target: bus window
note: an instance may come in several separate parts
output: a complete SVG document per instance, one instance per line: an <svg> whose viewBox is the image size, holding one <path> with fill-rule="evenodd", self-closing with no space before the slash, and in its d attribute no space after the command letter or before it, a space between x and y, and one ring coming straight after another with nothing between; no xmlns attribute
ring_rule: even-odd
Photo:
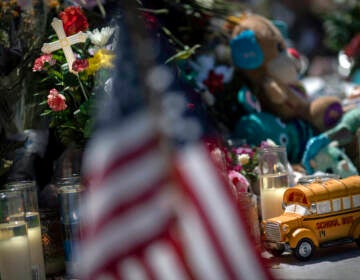
<svg viewBox="0 0 360 280"><path fill-rule="evenodd" d="M332 201L332 205L333 211L340 211L341 209L341 199L333 199Z"/></svg>
<svg viewBox="0 0 360 280"><path fill-rule="evenodd" d="M303 216L308 215L310 214L309 210L305 207L301 205L297 204L292 204L285 207L285 212L288 213L295 213Z"/></svg>
<svg viewBox="0 0 360 280"><path fill-rule="evenodd" d="M343 209L349 209L351 208L351 204L350 197L344 197L342 198L343 202Z"/></svg>
<svg viewBox="0 0 360 280"><path fill-rule="evenodd" d="M352 196L353 207L359 207L360 205L360 195L356 195Z"/></svg>
<svg viewBox="0 0 360 280"><path fill-rule="evenodd" d="M329 213L331 211L330 202L331 201L321 201L323 202L318 202L317 205L317 212L318 214Z"/></svg>

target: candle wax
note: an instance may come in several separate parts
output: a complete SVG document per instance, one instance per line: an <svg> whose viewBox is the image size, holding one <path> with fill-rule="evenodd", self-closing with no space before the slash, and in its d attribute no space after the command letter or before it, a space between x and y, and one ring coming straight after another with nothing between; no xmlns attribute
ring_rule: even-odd
<svg viewBox="0 0 360 280"><path fill-rule="evenodd" d="M259 177L260 183L261 206L262 220L266 219L279 216L283 213L282 205L283 201L283 196L284 192L288 187L288 173L279 173L275 174L262 175Z"/></svg>
<svg viewBox="0 0 360 280"><path fill-rule="evenodd" d="M39 213L35 212L29 212L25 214L28 227L28 235L30 251L30 256L33 278L40 280L45 280L46 276L45 275L45 269L43 251L41 236L41 232L40 223Z"/></svg>
<svg viewBox="0 0 360 280"><path fill-rule="evenodd" d="M26 224L25 222L18 222L13 224L0 224L0 279L12 279L31 280L31 271L29 249Z"/></svg>

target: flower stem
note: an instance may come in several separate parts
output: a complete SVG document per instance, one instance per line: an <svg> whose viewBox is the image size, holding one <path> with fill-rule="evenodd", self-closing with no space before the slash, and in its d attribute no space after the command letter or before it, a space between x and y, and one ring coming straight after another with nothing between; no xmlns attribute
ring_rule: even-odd
<svg viewBox="0 0 360 280"><path fill-rule="evenodd" d="M85 89L81 80L78 74L77 76L82 92L85 99L85 100L89 100L88 99Z"/></svg>

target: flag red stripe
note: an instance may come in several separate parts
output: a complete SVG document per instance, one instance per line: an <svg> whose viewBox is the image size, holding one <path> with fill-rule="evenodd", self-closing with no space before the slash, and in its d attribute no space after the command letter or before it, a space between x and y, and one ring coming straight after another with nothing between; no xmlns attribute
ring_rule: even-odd
<svg viewBox="0 0 360 280"><path fill-rule="evenodd" d="M131 200L129 200L122 204L119 204L114 208L108 212L97 221L91 220L89 226L92 230L86 230L86 225L84 226L85 238L87 232L95 235L103 228L108 224L112 222L113 218L118 217L124 216L129 211L148 202L161 193L169 180L169 178L164 176L163 178L159 178L159 180L151 184L151 187L147 188L147 190L141 193L136 197Z"/></svg>
<svg viewBox="0 0 360 280"><path fill-rule="evenodd" d="M236 274L233 269L227 255L224 251L220 242L206 214L205 209L203 209L199 199L196 194L192 189L193 187L191 181L187 177L187 175L183 172L179 166L175 166L175 175L180 183L180 187L183 189L187 196L192 202L198 213L201 218L199 222L203 224L204 227L207 232L208 236L212 243L220 261L225 269L224 270L228 275L229 279L237 279Z"/></svg>
<svg viewBox="0 0 360 280"><path fill-rule="evenodd" d="M164 240L167 240L170 230L173 226L175 222L175 219L171 219L165 224L164 224L163 228L153 235L147 235L147 239L144 239L135 246L125 251L119 252L115 254L110 258L106 260L105 265L101 266L93 271L88 272L90 279L96 279L101 273L108 272L112 272L114 268L117 268L119 263L128 257L132 257L137 256L143 252L147 248L156 242ZM98 238L105 238L107 237L98 236ZM86 255L86 248L84 248L84 252ZM96 240L93 241L96 242ZM108 256L103 256L106 257Z"/></svg>
<svg viewBox="0 0 360 280"><path fill-rule="evenodd" d="M181 243L180 239L176 237L177 231L177 224L175 224L173 229L169 232L168 237L169 240L173 249L178 258L179 264L185 272L186 274L189 278L189 280L195 280L195 278L192 272L190 265L187 261L185 256L184 249L187 247Z"/></svg>
<svg viewBox="0 0 360 280"><path fill-rule="evenodd" d="M231 204L232 208L236 211L236 215L235 215L237 219L239 224L243 226L243 230L242 231L246 239L244 242L246 242L250 244L254 244L253 239L249 231L245 229L246 222L247 218L245 217L246 213L238 204L230 187L227 187L228 183L224 177L220 175L221 173L219 169L219 172L214 172L215 175L222 184L223 193L227 196L228 200ZM262 258L260 252L257 252L258 248L252 248L253 250L252 252L248 252L248 254L252 254L252 256L248 256L254 258L259 266L259 268L262 268L265 275L268 279L274 279L273 275L272 275L268 269L264 269L264 267L269 266L264 258ZM208 162L213 162L213 160L207 152ZM214 162L213 164L214 168L218 169Z"/></svg>
<svg viewBox="0 0 360 280"><path fill-rule="evenodd" d="M147 276L151 280L156 280L156 277L154 272L151 266L146 259L145 255L144 257L145 250L141 252L139 260L143 267Z"/></svg>
<svg viewBox="0 0 360 280"><path fill-rule="evenodd" d="M146 153L153 150L154 148L158 147L160 143L160 139L158 135L154 135L139 147L135 146L133 149L129 149L127 153L118 157L101 168L102 170L101 172L97 172L93 170L86 174L85 182L92 182L91 185L92 188L100 188L101 182L105 180L108 176L116 171L116 170L121 168L130 162L138 158L140 159ZM116 139L113 140L116 141Z"/></svg>

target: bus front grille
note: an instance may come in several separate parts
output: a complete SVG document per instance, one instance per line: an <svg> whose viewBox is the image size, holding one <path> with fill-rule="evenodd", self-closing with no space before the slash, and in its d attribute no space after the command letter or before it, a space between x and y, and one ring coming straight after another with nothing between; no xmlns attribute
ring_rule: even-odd
<svg viewBox="0 0 360 280"><path fill-rule="evenodd" d="M266 225L266 239L270 241L281 241L280 227L279 224L272 222L268 222Z"/></svg>

